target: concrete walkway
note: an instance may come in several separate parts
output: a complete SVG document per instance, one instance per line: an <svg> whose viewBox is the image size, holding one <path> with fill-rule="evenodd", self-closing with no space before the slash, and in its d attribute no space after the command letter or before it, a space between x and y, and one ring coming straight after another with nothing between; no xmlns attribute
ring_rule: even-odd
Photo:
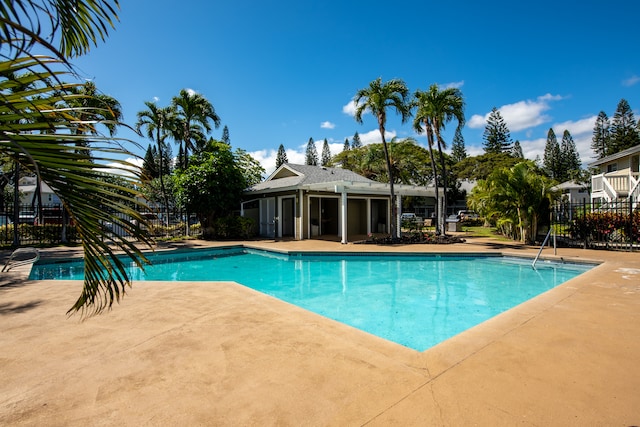
<svg viewBox="0 0 640 427"><path fill-rule="evenodd" d="M545 248L544 257L597 261L603 264L573 280L426 351L417 352L373 336L232 283L136 282L123 301L109 312L84 320L64 314L81 292L81 282L26 281L26 267L1 275L0 296L0 425L59 426L117 425L122 426L206 425L351 426L457 426L464 425L497 426L640 426L640 254L559 248L557 256ZM317 241L289 242L251 242L255 246L280 250L455 252L490 252L534 256L538 248L478 239L455 245L414 245L386 247ZM57 249L46 251L42 257L62 255Z"/></svg>

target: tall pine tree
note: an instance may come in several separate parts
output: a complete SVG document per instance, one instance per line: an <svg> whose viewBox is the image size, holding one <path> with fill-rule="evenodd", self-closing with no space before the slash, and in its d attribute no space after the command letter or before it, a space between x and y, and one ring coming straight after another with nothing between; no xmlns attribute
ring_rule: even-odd
<svg viewBox="0 0 640 427"><path fill-rule="evenodd" d="M325 137L323 144L322 152L321 157L321 165L323 166L327 166L331 160L331 154L329 145L327 140Z"/></svg>
<svg viewBox="0 0 640 427"><path fill-rule="evenodd" d="M345 138L345 141L343 147L343 151L349 151L350 149L350 144L348 138Z"/></svg>
<svg viewBox="0 0 640 427"><path fill-rule="evenodd" d="M592 140L591 147L598 159L602 159L612 153L611 144L611 139L610 124L608 116L604 111L600 111L595 122Z"/></svg>
<svg viewBox="0 0 640 427"><path fill-rule="evenodd" d="M487 120L487 124L483 134L483 147L486 153L501 153L510 151L512 143L509 130L498 109L494 106Z"/></svg>
<svg viewBox="0 0 640 427"><path fill-rule="evenodd" d="M560 167L561 181L565 181L577 176L577 175L581 168L581 161L574 141L569 131L568 130L564 130L562 141L560 148Z"/></svg>
<svg viewBox="0 0 640 427"><path fill-rule="evenodd" d="M158 172L154 156L153 149L151 145L149 145L144 157L142 168L142 180L147 182L153 179L158 177Z"/></svg>
<svg viewBox="0 0 640 427"><path fill-rule="evenodd" d="M309 138L308 144L307 145L305 159L305 163L306 165L310 165L317 166L318 164L318 156L316 147L313 138Z"/></svg>
<svg viewBox="0 0 640 427"><path fill-rule="evenodd" d="M284 147L282 143L280 145L277 152L276 159L276 169L280 167L283 164L288 163L288 160L286 152Z"/></svg>
<svg viewBox="0 0 640 427"><path fill-rule="evenodd" d="M455 133L452 143L452 149L451 156L454 162L459 162L466 158L467 156L464 140L461 131L460 127L457 127Z"/></svg>
<svg viewBox="0 0 640 427"><path fill-rule="evenodd" d="M227 126L225 125L223 129L221 140L223 142L228 145L231 145L230 140L229 131Z"/></svg>
<svg viewBox="0 0 640 427"><path fill-rule="evenodd" d="M516 140L513 146L512 152L511 153L512 157L519 159L524 159L524 156L522 148L520 143L519 140Z"/></svg>
<svg viewBox="0 0 640 427"><path fill-rule="evenodd" d="M558 180L560 179L559 175L560 167L560 148L555 133L551 127L548 132L546 145L545 146L543 160L543 168L545 172L550 178Z"/></svg>
<svg viewBox="0 0 640 427"><path fill-rule="evenodd" d="M351 147L353 149L361 148L362 146L361 139L360 141L359 133L356 131L353 137Z"/></svg>
<svg viewBox="0 0 640 427"><path fill-rule="evenodd" d="M175 168L178 169L182 169L182 165L184 165L184 151L182 145L179 146L178 154L176 160L176 164Z"/></svg>
<svg viewBox="0 0 640 427"><path fill-rule="evenodd" d="M611 122L611 144L613 151L611 154L633 147L640 144L640 137L636 128L637 124L635 120L633 112L629 104L625 99L621 99Z"/></svg>

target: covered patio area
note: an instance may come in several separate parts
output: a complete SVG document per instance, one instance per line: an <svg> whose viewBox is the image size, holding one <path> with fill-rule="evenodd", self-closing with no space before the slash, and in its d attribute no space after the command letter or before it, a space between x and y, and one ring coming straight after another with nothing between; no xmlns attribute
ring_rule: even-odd
<svg viewBox="0 0 640 427"><path fill-rule="evenodd" d="M386 234L390 232L392 219L391 210L397 209L396 226L399 230L403 197L419 197L436 200L434 188L395 184L396 205L392 207L389 185L373 181L348 170L315 166L284 164L266 180L248 189L241 207L241 215L253 219L257 226L256 233L263 237L277 238L290 237L297 240L338 237L343 244L358 238L377 233Z"/></svg>

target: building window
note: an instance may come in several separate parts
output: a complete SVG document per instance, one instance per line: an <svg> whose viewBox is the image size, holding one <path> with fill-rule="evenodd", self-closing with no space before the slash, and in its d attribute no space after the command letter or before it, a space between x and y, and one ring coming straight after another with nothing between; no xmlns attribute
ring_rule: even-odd
<svg viewBox="0 0 640 427"><path fill-rule="evenodd" d="M613 172L617 171L617 163L615 163L607 165L607 173Z"/></svg>

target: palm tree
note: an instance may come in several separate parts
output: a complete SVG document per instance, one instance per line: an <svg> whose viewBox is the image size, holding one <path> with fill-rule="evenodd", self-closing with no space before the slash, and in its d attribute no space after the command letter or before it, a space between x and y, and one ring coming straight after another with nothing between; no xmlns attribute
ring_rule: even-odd
<svg viewBox="0 0 640 427"><path fill-rule="evenodd" d="M461 91L456 88L439 89L437 84L432 84L427 92L416 91L414 97L417 110L414 122L414 129L422 133L422 123L425 127L431 156L432 167L436 167L432 152L435 139L438 148L443 188L443 196L442 211L440 213L436 202L436 215L439 225L443 225L447 209L446 196L448 187L447 176L443 151L446 147L446 143L442 137L441 132L447 123L454 119L458 122L458 130L465 124L464 109L464 102ZM436 178L436 199L438 199L438 184ZM444 226L441 233L445 233Z"/></svg>
<svg viewBox="0 0 640 427"><path fill-rule="evenodd" d="M117 131L117 126L121 121L123 116L120 103L114 98L106 94L99 93L94 82L88 81L82 85L74 88L70 91L74 96L70 99L69 106L74 108L71 114L78 119L78 125L75 131L76 134L85 134L98 135L98 130L95 125L99 123L106 127L110 136L114 136Z"/></svg>
<svg viewBox="0 0 640 427"><path fill-rule="evenodd" d="M396 197L394 191L394 181L387 144L385 139L386 113L387 108L394 108L397 114L401 115L403 124L410 117L410 106L407 100L409 91L405 83L399 79L393 79L383 83L380 77L369 84L369 87L358 90L354 99L356 107L355 114L355 120L362 125L362 116L365 111L369 111L376 117L381 136L390 188L391 208L391 225L390 229L392 239L398 238L399 234L397 228L397 208Z"/></svg>
<svg viewBox="0 0 640 427"><path fill-rule="evenodd" d="M175 128L175 110L171 107L159 108L155 103L146 101L145 104L147 109L137 113L137 118L136 129L139 133L145 126L148 139L157 142L159 162L159 178L161 186L161 191L164 202L165 212L165 226L168 234L169 208L168 198L164 182L164 151L165 140Z"/></svg>
<svg viewBox="0 0 640 427"><path fill-rule="evenodd" d="M8 157L49 185L63 201L64 208L74 223L81 240L85 261L85 279L81 295L69 311L86 314L97 313L111 306L122 297L130 282L126 264L115 252L122 251L141 267L147 261L134 240L150 245L150 239L141 226L146 222L136 209L135 190L127 184L136 181L129 171L140 171L132 164L119 158L133 155L111 138L76 132L78 127L89 128L95 121L77 117L82 110L73 105L83 85L79 83L64 83L63 79L74 76L68 58L86 53L92 46L105 39L117 16L118 0L75 0L73 9L67 0L13 0L10 7L0 7L2 53L0 58L0 155ZM110 163L123 171L124 184L104 182L104 163ZM107 221L119 226L128 234L128 238L109 234L101 225ZM60 43L59 48L53 46L54 41Z"/></svg>
<svg viewBox="0 0 640 427"><path fill-rule="evenodd" d="M178 120L176 128L177 136L183 147L184 158L182 167L186 169L188 162L188 152L195 149L202 144L206 143L205 137L211 130L211 126L209 120L213 121L215 127L218 128L220 124L220 119L216 113L212 104L203 96L191 90L182 89L178 95L172 99L172 106L175 108Z"/></svg>

